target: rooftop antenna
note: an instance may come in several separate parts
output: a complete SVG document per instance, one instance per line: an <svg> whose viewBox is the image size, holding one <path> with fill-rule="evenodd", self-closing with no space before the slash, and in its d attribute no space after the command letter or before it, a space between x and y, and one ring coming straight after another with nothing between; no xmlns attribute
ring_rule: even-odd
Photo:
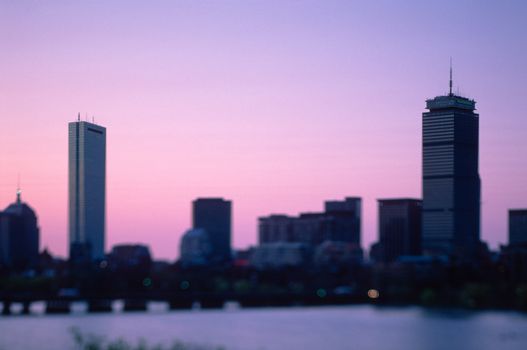
<svg viewBox="0 0 527 350"><path fill-rule="evenodd" d="M95 124L94 116L92 116L92 123Z"/></svg>
<svg viewBox="0 0 527 350"><path fill-rule="evenodd" d="M20 180L20 173L18 173L17 178L17 185L16 196L16 200L17 204L21 204L21 197Z"/></svg>
<svg viewBox="0 0 527 350"><path fill-rule="evenodd" d="M80 122L80 111L78 114L78 120L76 121Z"/></svg>
<svg viewBox="0 0 527 350"><path fill-rule="evenodd" d="M450 57L450 73L449 90L449 96L450 96L454 95L452 93L452 83L453 85L452 80L453 82L452 75L452 57Z"/></svg>

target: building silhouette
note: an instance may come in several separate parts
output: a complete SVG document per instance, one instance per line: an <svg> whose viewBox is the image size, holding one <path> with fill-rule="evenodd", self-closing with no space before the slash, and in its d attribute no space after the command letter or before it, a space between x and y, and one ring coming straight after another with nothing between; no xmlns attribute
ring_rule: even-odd
<svg viewBox="0 0 527 350"><path fill-rule="evenodd" d="M204 229L208 235L211 248L210 259L210 263L221 263L231 261L231 201L224 200L223 198L199 198L193 201L193 229Z"/></svg>
<svg viewBox="0 0 527 350"><path fill-rule="evenodd" d="M378 204L379 236L378 259L387 263L397 260L400 256L417 255L421 255L421 236L422 214L422 201L419 199L402 198L398 199L379 199Z"/></svg>
<svg viewBox="0 0 527 350"><path fill-rule="evenodd" d="M86 261L104 259L106 220L105 206L106 198L106 129L98 125L80 120L80 115L78 121L69 123L69 177L69 231L70 259L77 261Z"/></svg>
<svg viewBox="0 0 527 350"><path fill-rule="evenodd" d="M21 271L36 267L39 256L39 229L36 214L32 208L21 200L21 191L17 189L17 196L16 201L10 205L2 212L0 212L0 267L4 267L16 271Z"/></svg>
<svg viewBox="0 0 527 350"><path fill-rule="evenodd" d="M426 101L427 112L422 115L423 138L422 143L422 169L423 211L422 242L424 254L454 256L471 259L478 250L480 238L480 179L478 171L478 140L479 116L475 112L475 101L453 94L451 77L450 82L450 91L448 95L435 97Z"/></svg>
<svg viewBox="0 0 527 350"><path fill-rule="evenodd" d="M302 213L297 217L277 214L259 218L259 243L263 244L279 242L293 242L307 244L311 246L316 246L326 241L345 242L360 247L361 233L361 198L355 197L348 197L341 201L329 201L325 202L325 211L321 213Z"/></svg>
<svg viewBox="0 0 527 350"><path fill-rule="evenodd" d="M332 233L328 239L334 241L348 242L360 246L361 242L361 215L362 199L359 197L347 197L342 201L338 201L334 200L325 202L325 215L331 217Z"/></svg>
<svg viewBox="0 0 527 350"><path fill-rule="evenodd" d="M296 242L274 242L261 244L254 249L250 257L250 265L258 270L277 269L299 267L304 267L308 265L312 257L312 252L310 246L304 243Z"/></svg>
<svg viewBox="0 0 527 350"><path fill-rule="evenodd" d="M185 232L181 239L180 246L180 261L183 266L204 266L208 264L211 257L212 247L211 247L209 235L205 229L190 229Z"/></svg>
<svg viewBox="0 0 527 350"><path fill-rule="evenodd" d="M331 270L338 268L344 268L361 263L363 256L363 252L359 245L340 241L331 241L327 240L317 246L313 252L313 266L320 268L325 268Z"/></svg>
<svg viewBox="0 0 527 350"><path fill-rule="evenodd" d="M527 209L509 209L509 221L508 225L509 229L509 245L527 244Z"/></svg>
<svg viewBox="0 0 527 350"><path fill-rule="evenodd" d="M111 268L115 270L133 270L147 272L149 271L153 260L148 246L141 244L118 244L113 246L111 251L108 255L107 258Z"/></svg>
<svg viewBox="0 0 527 350"><path fill-rule="evenodd" d="M294 229L295 217L278 214L273 214L273 215L258 218L258 234L259 244L262 244L276 242L295 242L296 240L294 233Z"/></svg>

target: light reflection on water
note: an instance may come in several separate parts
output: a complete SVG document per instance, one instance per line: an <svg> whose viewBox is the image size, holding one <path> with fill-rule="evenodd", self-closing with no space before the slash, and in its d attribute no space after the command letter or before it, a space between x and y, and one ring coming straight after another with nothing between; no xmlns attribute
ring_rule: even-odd
<svg viewBox="0 0 527 350"><path fill-rule="evenodd" d="M111 339L122 337L132 342L142 337L150 343L162 343L167 345L176 339L202 344L222 345L231 350L290 349L361 349L370 350L385 349L476 349L480 350L495 349L527 349L527 316L519 313L498 311L474 312L455 310L431 310L414 307L401 308L391 307L356 306L241 309L233 305L221 310L166 311L166 304L158 303L148 305L149 312L97 314L84 314L82 308L69 315L38 315L0 317L0 349L71 349L73 344L69 329L76 326L84 332L103 335Z"/></svg>

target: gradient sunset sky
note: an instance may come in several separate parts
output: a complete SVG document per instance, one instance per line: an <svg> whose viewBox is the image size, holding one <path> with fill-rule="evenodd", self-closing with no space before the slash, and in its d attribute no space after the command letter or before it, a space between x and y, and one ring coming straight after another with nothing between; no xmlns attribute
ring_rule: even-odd
<svg viewBox="0 0 527 350"><path fill-rule="evenodd" d="M67 123L76 119L78 111L107 128L107 248L118 242L142 242L150 245L155 258L175 259L179 253L179 238L191 224L191 201L197 197L218 196L233 200L233 247L244 248L257 241L257 217L275 213L293 214L322 210L324 200L356 196L363 197L363 248L377 239L377 198L421 197L421 116L427 99L447 92L450 55L454 63L454 90L476 100L480 121L480 173L482 180L482 237L494 248L507 241L507 209L527 205L527 1L86 1L0 1L0 209L14 201L19 172L24 198L37 212L41 229L41 248L47 247L55 254L67 256Z"/></svg>

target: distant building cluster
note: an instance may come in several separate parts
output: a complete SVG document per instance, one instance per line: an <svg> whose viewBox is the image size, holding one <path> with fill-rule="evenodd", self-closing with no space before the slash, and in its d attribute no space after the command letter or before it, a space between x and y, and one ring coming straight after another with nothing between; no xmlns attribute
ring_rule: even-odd
<svg viewBox="0 0 527 350"><path fill-rule="evenodd" d="M259 218L259 244L278 242L297 242L309 245L318 245L325 241L339 241L346 242L360 246L361 232L361 198L354 197L350 197L342 201L329 201L325 203L325 211L322 213L302 213L296 217L281 215L273 215Z"/></svg>
<svg viewBox="0 0 527 350"><path fill-rule="evenodd" d="M325 206L325 211L321 213L302 213L298 216L274 215L259 218L259 246L255 248L251 263L257 267L271 266L275 267L286 266L301 266L309 262L315 251L323 246L337 246L349 256L351 260L360 261L362 257L362 251L360 247L361 235L361 198L355 197L349 197L342 201L326 201ZM329 255L332 251L327 249L319 252L319 256L324 252Z"/></svg>

